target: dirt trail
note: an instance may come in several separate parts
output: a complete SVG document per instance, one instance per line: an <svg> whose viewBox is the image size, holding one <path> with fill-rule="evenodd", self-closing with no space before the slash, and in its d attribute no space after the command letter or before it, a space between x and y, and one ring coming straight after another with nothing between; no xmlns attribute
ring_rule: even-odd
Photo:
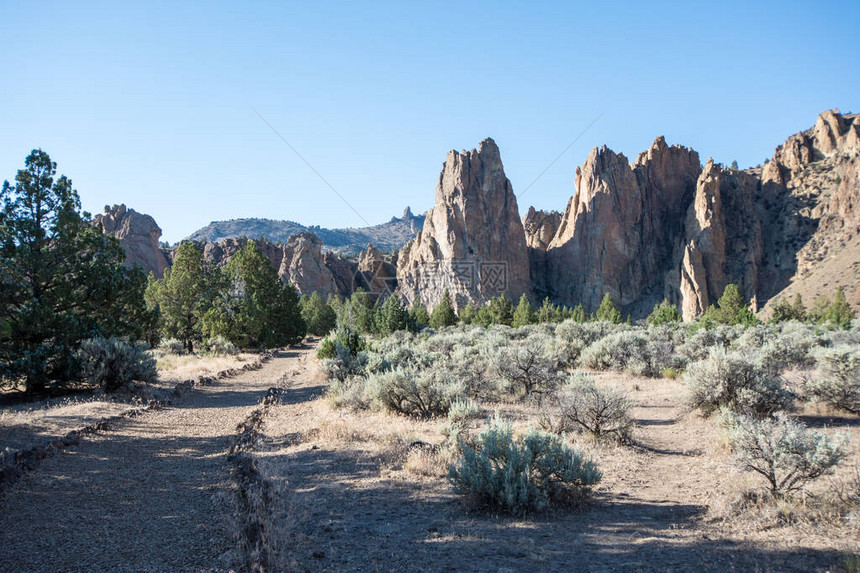
<svg viewBox="0 0 860 573"><path fill-rule="evenodd" d="M235 559L231 522L232 500L227 452L238 423L253 410L269 388L288 378L308 356L309 349L280 352L260 370L243 373L192 392L179 403L127 421L105 433L87 439L79 445L51 458L0 495L0 571L88 571L221 571L229 569Z"/></svg>

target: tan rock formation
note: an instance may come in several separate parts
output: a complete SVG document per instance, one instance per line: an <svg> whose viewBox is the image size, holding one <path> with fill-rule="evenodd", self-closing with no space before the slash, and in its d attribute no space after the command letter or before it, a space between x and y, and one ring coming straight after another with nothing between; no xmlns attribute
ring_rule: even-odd
<svg viewBox="0 0 860 573"><path fill-rule="evenodd" d="M162 231L151 216L139 213L122 205L105 206L104 213L94 216L94 222L101 227L104 233L113 235L118 239L126 255L126 266L139 266L146 272L152 272L159 279L169 265L168 260L158 244Z"/></svg>
<svg viewBox="0 0 860 573"><path fill-rule="evenodd" d="M548 272L547 261L547 250L561 223L562 215L556 211L538 211L531 207L523 219L523 223L529 255L530 274L533 292L535 296L536 302L540 303L544 298L552 294L547 281Z"/></svg>
<svg viewBox="0 0 860 573"><path fill-rule="evenodd" d="M567 304L582 304L589 310L595 310L606 292L627 312L638 314L664 297L664 276L674 267L672 254L683 227L683 215L694 193L700 169L698 153L680 146L668 146L663 138L659 136L647 152L641 154L631 166L625 157L606 148L594 149L576 175L576 193L569 203L547 252L548 284L555 300Z"/></svg>
<svg viewBox="0 0 860 573"><path fill-rule="evenodd" d="M227 238L214 243L207 243L204 247L204 258L222 267L234 255L250 241L255 243L259 251L268 258L282 280L291 282L300 294L309 294L317 291L324 297L331 293L349 295L354 289L353 283L356 272L356 265L331 253L322 254L322 243L313 233L302 233L289 238L286 244L278 244L263 240L256 240L244 238Z"/></svg>
<svg viewBox="0 0 860 573"><path fill-rule="evenodd" d="M723 267L726 261L726 225L723 211L720 187L721 183L721 170L709 159L697 181L695 198L687 213L685 225L685 237L686 241L680 275L681 310L685 320L690 320L701 314L714 301L720 296L727 283Z"/></svg>
<svg viewBox="0 0 860 573"><path fill-rule="evenodd" d="M373 245L369 244L365 250L361 252L358 258L354 289L361 288L378 298L385 298L393 294L397 288L396 271L396 256L393 258L387 257Z"/></svg>
<svg viewBox="0 0 860 573"><path fill-rule="evenodd" d="M445 289L449 290L457 307L463 307L469 298L481 303L503 292L514 298L530 293L529 264L525 236L512 186L505 175L498 148L494 141L488 138L481 142L477 150L448 153L437 185L435 205L428 215L421 232L401 250L398 258L397 273L399 292L410 303L417 298L432 309L440 300Z"/></svg>

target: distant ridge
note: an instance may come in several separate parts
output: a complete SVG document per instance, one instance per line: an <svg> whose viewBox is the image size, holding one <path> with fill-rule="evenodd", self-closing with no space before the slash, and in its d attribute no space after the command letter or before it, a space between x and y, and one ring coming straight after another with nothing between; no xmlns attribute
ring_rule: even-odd
<svg viewBox="0 0 860 573"><path fill-rule="evenodd" d="M415 216L407 206L401 217L392 217L388 222L372 226L360 228L329 229L316 226L306 226L293 221L258 218L250 218L215 221L188 236L186 240L212 243L225 238L247 237L256 239L265 238L272 242L286 243L289 237L306 232L314 233L323 243L324 248L345 255L356 255L371 244L383 251L392 252L399 250L407 242L423 227L425 215Z"/></svg>

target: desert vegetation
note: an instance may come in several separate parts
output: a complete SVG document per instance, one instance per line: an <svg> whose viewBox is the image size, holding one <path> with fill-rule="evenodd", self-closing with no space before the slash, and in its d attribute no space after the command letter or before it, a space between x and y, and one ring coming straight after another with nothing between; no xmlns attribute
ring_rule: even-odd
<svg viewBox="0 0 860 573"><path fill-rule="evenodd" d="M501 298L479 308L471 303L452 318L449 303L428 313L418 303L406 312L405 328L388 334L374 326L375 320L356 317L380 315L382 305L346 300L338 303L335 326L319 348L322 369L329 382L325 397L326 407L356 425L398 426L408 419L426 429L417 448L404 451L403 472L442 484L472 510L527 519L540 512L599 512L609 492L622 496L629 464L644 455L693 457L677 463L721 468L713 478L719 483L703 505L702 519L725 536L741 530L752 539L768 530L813 531L824 537L847 539L857 535L853 477L858 459L855 415L860 381L857 364L860 330L852 320L779 318L765 323L746 313L746 301L737 302L738 290L730 288L715 310L694 322L683 322L673 305L662 301L646 321L629 323L606 296L599 317L545 303L535 310L524 298L514 307ZM683 454L656 448L646 408L672 407L678 414L670 423L691 427L701 436L697 453ZM655 405L652 393L670 405Z"/></svg>

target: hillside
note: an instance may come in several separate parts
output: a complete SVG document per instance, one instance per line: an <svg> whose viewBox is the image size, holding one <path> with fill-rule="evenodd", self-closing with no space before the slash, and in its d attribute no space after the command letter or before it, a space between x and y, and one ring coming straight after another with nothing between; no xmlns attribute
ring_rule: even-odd
<svg viewBox="0 0 860 573"><path fill-rule="evenodd" d="M422 228L424 221L424 215L415 216L407 206L401 217L392 217L390 221L381 224L359 228L328 229L317 226L305 226L297 222L259 218L234 219L223 221L215 221L188 236L186 240L214 243L222 239L245 237L257 239L264 238L275 243L286 243L291 236L309 232L314 234L322 241L324 248L345 255L356 255L370 243L384 251L393 252L398 250Z"/></svg>

